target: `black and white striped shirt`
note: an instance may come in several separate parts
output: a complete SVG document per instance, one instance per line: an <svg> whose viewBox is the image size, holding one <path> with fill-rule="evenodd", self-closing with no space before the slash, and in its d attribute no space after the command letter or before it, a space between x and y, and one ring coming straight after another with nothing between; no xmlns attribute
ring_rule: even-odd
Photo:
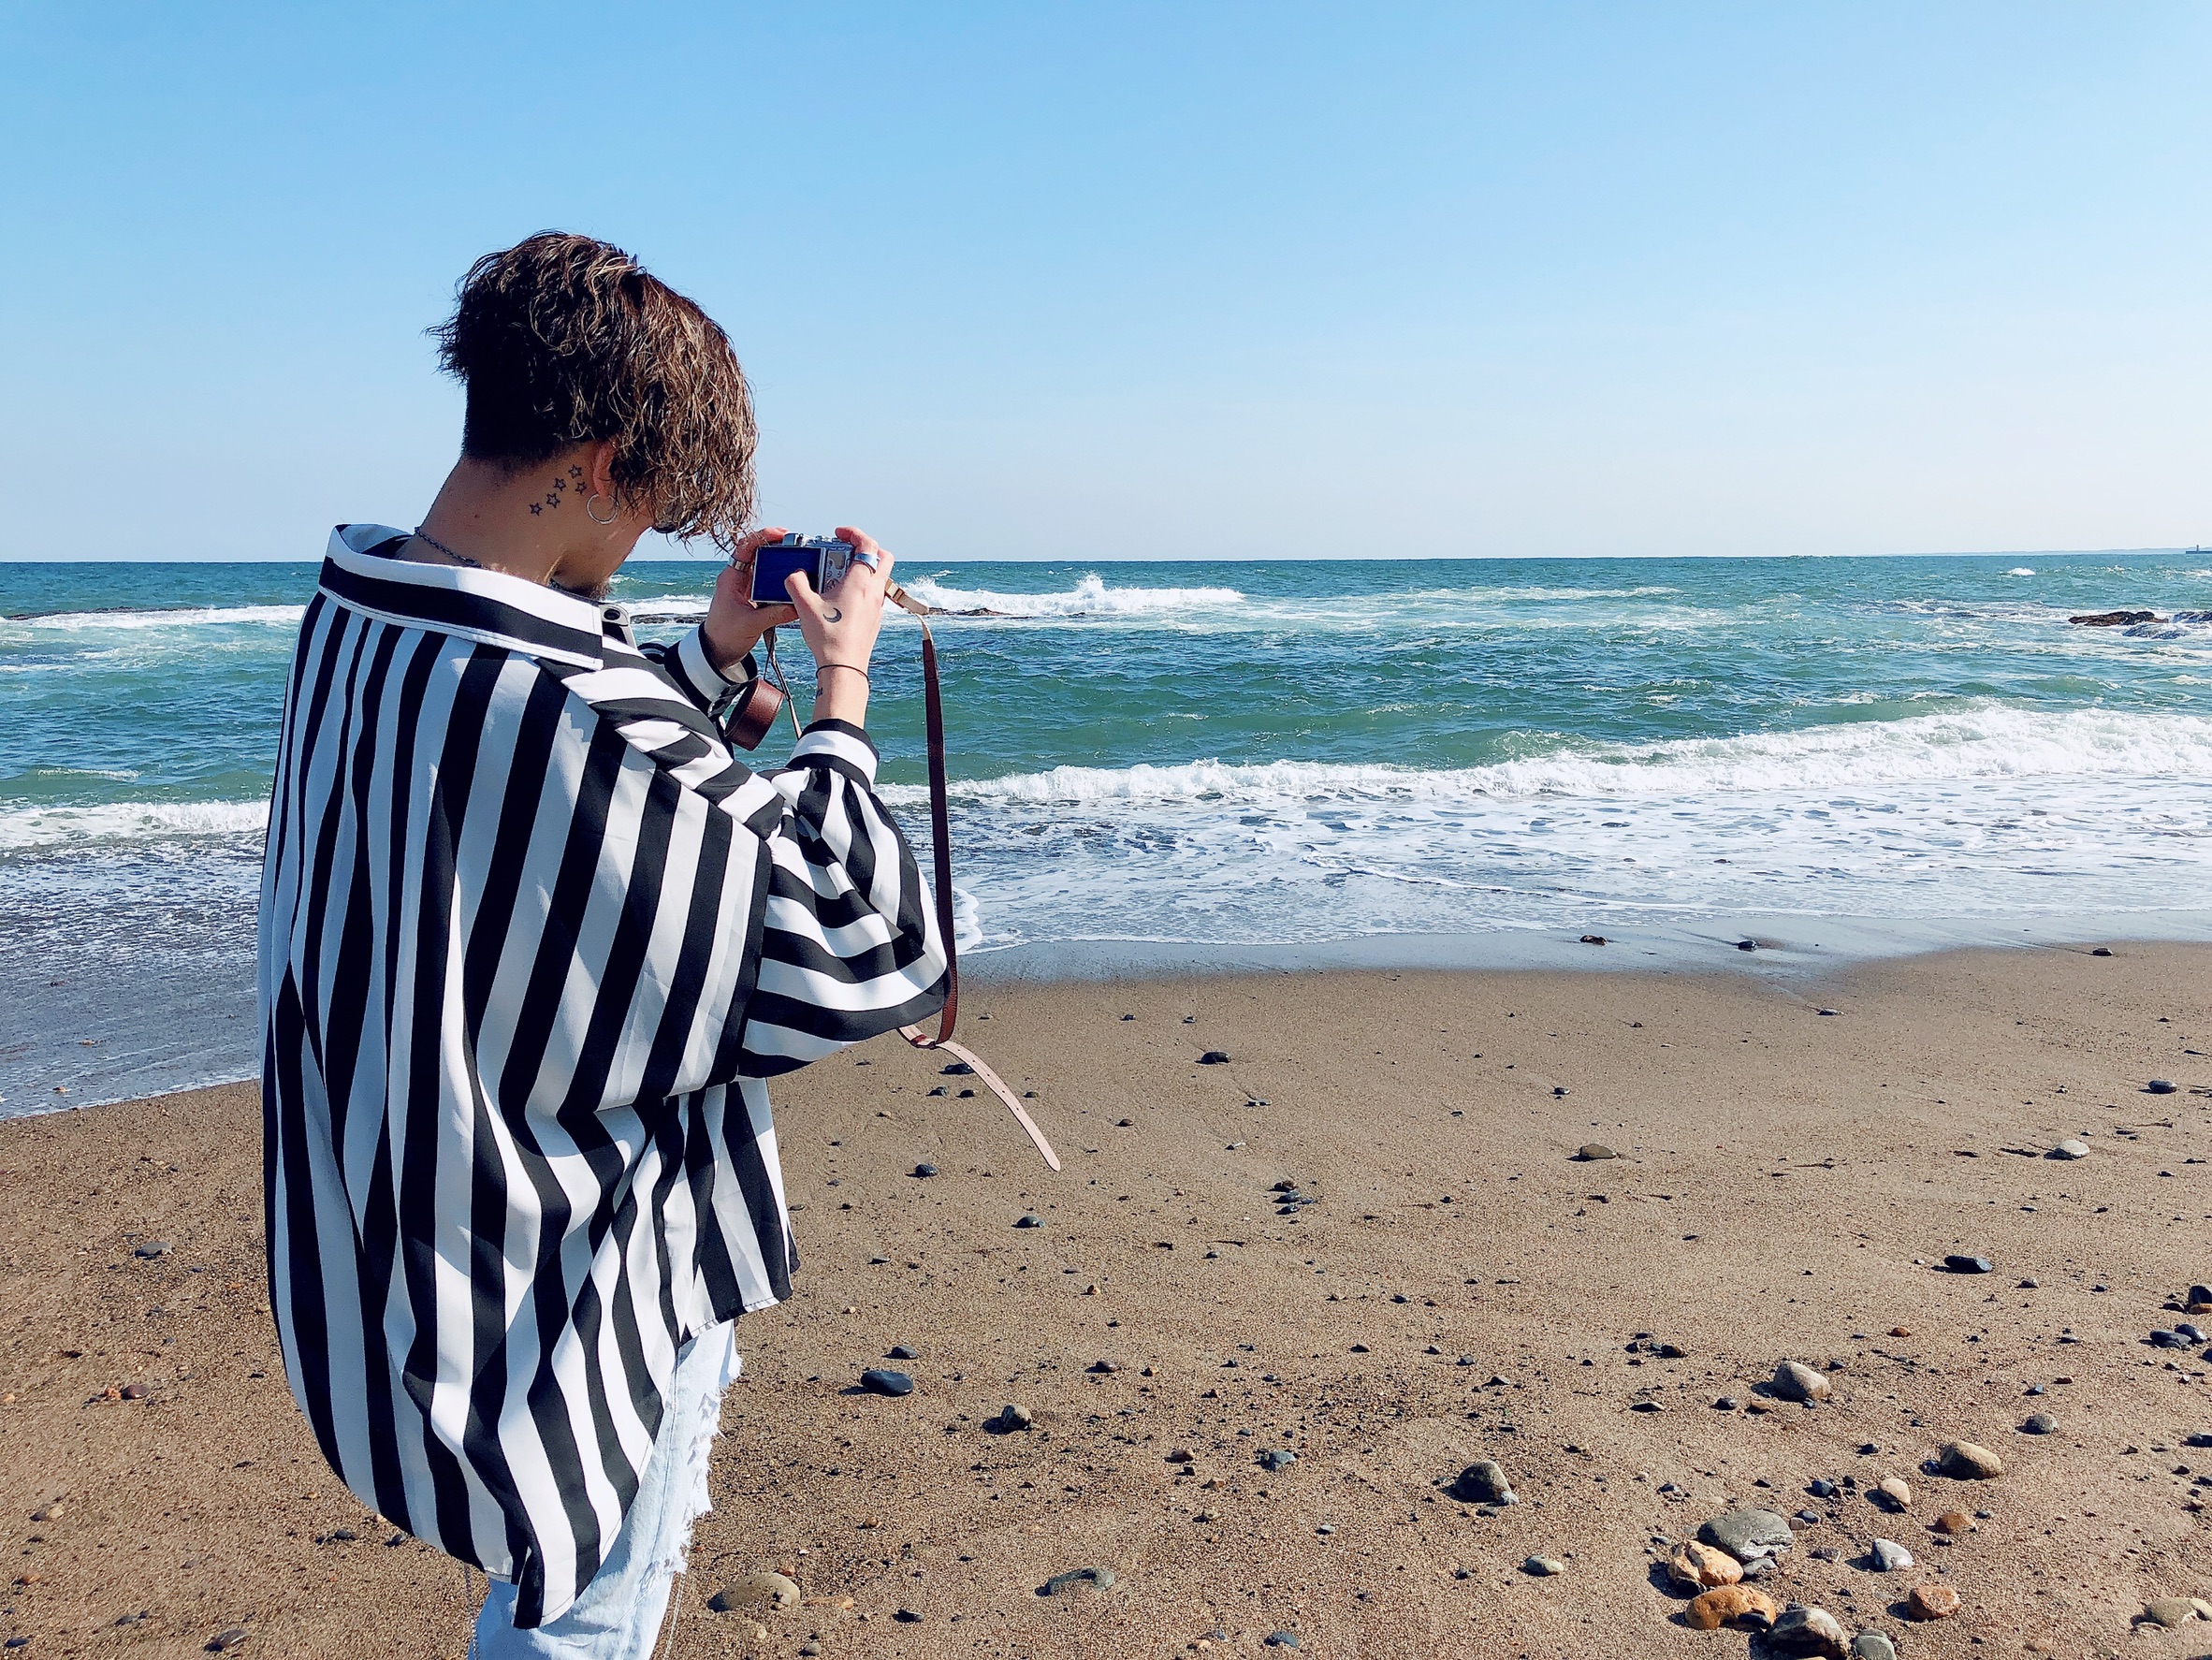
<svg viewBox="0 0 2212 1660"><path fill-rule="evenodd" d="M260 918L267 1217L272 1305L291 1384L327 1457L354 1493L401 1528L518 1585L517 1624L555 1619L589 1580L624 1519L660 1426L678 1346L705 1327L782 1299L794 1263L764 1079L936 1011L944 999L946 955L916 861L873 789L877 755L858 728L816 722L782 771L758 776L732 759L708 714L729 690L694 634L671 648L632 647L592 604L501 574L395 560L403 532L374 525L335 531L291 669L269 823Z"/></svg>

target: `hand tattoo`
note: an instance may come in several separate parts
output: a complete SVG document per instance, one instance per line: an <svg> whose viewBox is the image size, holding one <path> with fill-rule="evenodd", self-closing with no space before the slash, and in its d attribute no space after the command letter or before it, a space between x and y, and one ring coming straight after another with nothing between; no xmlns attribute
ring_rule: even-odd
<svg viewBox="0 0 2212 1660"><path fill-rule="evenodd" d="M833 623L842 621L843 614L841 607L833 607L826 615L826 620Z"/></svg>

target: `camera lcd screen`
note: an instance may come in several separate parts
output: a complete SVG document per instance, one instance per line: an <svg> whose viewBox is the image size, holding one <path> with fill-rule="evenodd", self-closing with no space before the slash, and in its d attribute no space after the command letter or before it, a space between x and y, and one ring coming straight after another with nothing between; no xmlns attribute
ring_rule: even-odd
<svg viewBox="0 0 2212 1660"><path fill-rule="evenodd" d="M749 597L754 604L787 604L791 602L784 583L792 574L803 571L819 590L822 547L772 544L757 549L753 556L753 575Z"/></svg>

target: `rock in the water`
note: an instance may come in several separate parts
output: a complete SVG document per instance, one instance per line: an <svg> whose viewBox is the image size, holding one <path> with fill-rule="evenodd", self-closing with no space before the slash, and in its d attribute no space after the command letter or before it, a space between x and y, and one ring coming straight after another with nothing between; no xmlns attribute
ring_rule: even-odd
<svg viewBox="0 0 2212 1660"><path fill-rule="evenodd" d="M897 1397L910 1394L914 1389L914 1382L910 1376L903 1372L887 1368L872 1368L861 1374L860 1384L863 1389L880 1395Z"/></svg>
<svg viewBox="0 0 2212 1660"><path fill-rule="evenodd" d="M1882 1538L1871 1540L1870 1554L1876 1571L1886 1572L1901 1571L1914 1567L1914 1561L1909 1550L1897 1542Z"/></svg>
<svg viewBox="0 0 2212 1660"><path fill-rule="evenodd" d="M1762 1630L1771 1625L1779 1611L1770 1595L1750 1585L1735 1584L1706 1591L1694 1598L1684 1611L1684 1620L1693 1629L1716 1630L1726 1624L1740 1624Z"/></svg>
<svg viewBox="0 0 2212 1660"><path fill-rule="evenodd" d="M1205 1065L1228 1064L1231 1058L1228 1052L1217 1050L1210 1050L1203 1053L1199 1059L1199 1064Z"/></svg>
<svg viewBox="0 0 2212 1660"><path fill-rule="evenodd" d="M2156 1095L2165 1095L2176 1092L2176 1085L2170 1081L2161 1079L2153 1079L2148 1081L2145 1086L2145 1092Z"/></svg>
<svg viewBox="0 0 2212 1660"><path fill-rule="evenodd" d="M801 1593L795 1581L779 1572L758 1572L746 1575L724 1585L707 1600L707 1608L718 1612L792 1607L798 1602Z"/></svg>
<svg viewBox="0 0 2212 1660"><path fill-rule="evenodd" d="M1818 1401L1829 1398L1832 1391L1828 1377L1812 1368L1794 1361L1783 1361L1776 1368L1771 1386L1776 1394L1792 1401Z"/></svg>
<svg viewBox="0 0 2212 1660"><path fill-rule="evenodd" d="M2058 1427L2056 1420L2051 1414L2039 1412L2030 1416L2020 1426L2021 1433L2036 1435L2046 1435L2055 1433Z"/></svg>
<svg viewBox="0 0 2212 1660"><path fill-rule="evenodd" d="M1870 1631L1859 1633L1855 1638L1850 1653L1853 1660L1898 1660L1896 1650L1891 1640L1885 1634Z"/></svg>
<svg viewBox="0 0 2212 1660"><path fill-rule="evenodd" d="M1018 1229L1034 1229L1043 1226L1042 1219L1034 1214L1025 1214L1014 1222L1013 1226Z"/></svg>
<svg viewBox="0 0 2212 1660"><path fill-rule="evenodd" d="M2088 1158L2091 1151L2088 1143L2076 1138L2068 1138L2058 1143L2047 1156L2059 1160L2076 1160Z"/></svg>
<svg viewBox="0 0 2212 1660"><path fill-rule="evenodd" d="M1938 1454L1939 1473L1959 1479L1986 1479L2000 1477L2003 1471L2002 1460L1987 1449L1971 1442L1960 1441L1946 1444Z"/></svg>
<svg viewBox="0 0 2212 1660"><path fill-rule="evenodd" d="M1620 1156L1614 1150L1605 1144L1593 1143L1582 1145L1578 1151L1576 1158L1583 1161L1598 1161L1613 1159Z"/></svg>
<svg viewBox="0 0 2212 1660"><path fill-rule="evenodd" d="M1947 1271L1957 1274L1986 1274L1994 1271L1994 1262L1986 1257L1962 1254L1950 1254L1945 1257L1944 1265Z"/></svg>
<svg viewBox="0 0 2212 1660"><path fill-rule="evenodd" d="M1483 1460L1470 1464L1463 1470L1452 1485L1451 1496L1464 1503L1509 1506L1519 1502L1500 1464L1494 1461Z"/></svg>
<svg viewBox="0 0 2212 1660"><path fill-rule="evenodd" d="M1287 1468L1296 1462L1296 1453L1288 1449L1280 1448L1270 1448L1262 1450L1258 1456L1257 1462L1261 1468L1273 1472L1278 1472Z"/></svg>
<svg viewBox="0 0 2212 1660"><path fill-rule="evenodd" d="M1772 1511L1759 1508L1745 1508L1708 1521L1699 1530L1699 1539L1723 1550L1745 1565L1790 1549L1795 1537L1785 1518Z"/></svg>
<svg viewBox="0 0 2212 1660"><path fill-rule="evenodd" d="M1725 1551L1697 1541L1688 1541L1676 1546L1667 1559L1666 1571L1676 1586L1685 1592L1692 1593L1738 1583L1742 1579L1742 1569L1739 1563Z"/></svg>
<svg viewBox="0 0 2212 1660"><path fill-rule="evenodd" d="M1957 1613L1960 1606L1960 1596L1957 1590L1947 1585L1923 1584L1914 1587L1907 1600L1907 1611L1911 1618L1920 1621L1933 1621L1949 1617Z"/></svg>
<svg viewBox="0 0 2212 1660"><path fill-rule="evenodd" d="M2158 620L2156 613L2151 611L2127 610L2114 610L2102 613L2069 616L2069 624L2088 627L2113 627L2132 626Z"/></svg>
<svg viewBox="0 0 2212 1660"><path fill-rule="evenodd" d="M1103 1566L1086 1566L1067 1571L1049 1578L1040 1589L1040 1595L1061 1595L1076 1589L1088 1588L1101 1591L1112 1588L1116 1577L1111 1569Z"/></svg>
<svg viewBox="0 0 2212 1660"><path fill-rule="evenodd" d="M1794 1607L1786 1609L1776 1619L1767 1639L1768 1652L1782 1654L1819 1657L1823 1660L1850 1660L1849 1637L1834 1617L1819 1607Z"/></svg>
<svg viewBox="0 0 2212 1660"><path fill-rule="evenodd" d="M1523 1565L1524 1571L1532 1576L1548 1577L1564 1573L1565 1567L1564 1562L1556 1558L1540 1555L1532 1555L1525 1559Z"/></svg>

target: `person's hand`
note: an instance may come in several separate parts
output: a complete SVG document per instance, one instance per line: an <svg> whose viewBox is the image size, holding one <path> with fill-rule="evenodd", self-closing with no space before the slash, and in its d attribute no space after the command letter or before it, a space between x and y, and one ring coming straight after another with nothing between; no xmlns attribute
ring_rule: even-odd
<svg viewBox="0 0 2212 1660"><path fill-rule="evenodd" d="M851 545L855 551L843 575L817 595L805 573L794 573L786 582L802 634L818 665L815 718L841 720L864 725L869 685L867 672L883 617L884 597L895 559L869 537L850 526L837 528L837 537ZM872 570L863 556L874 556Z"/></svg>
<svg viewBox="0 0 2212 1660"><path fill-rule="evenodd" d="M770 628L792 625L797 619L793 606L780 604L754 605L749 599L753 556L759 547L780 539L788 532L780 527L767 527L749 533L735 545L731 562L718 576L709 611L702 625L702 635L708 657L718 671L726 675L735 668Z"/></svg>

